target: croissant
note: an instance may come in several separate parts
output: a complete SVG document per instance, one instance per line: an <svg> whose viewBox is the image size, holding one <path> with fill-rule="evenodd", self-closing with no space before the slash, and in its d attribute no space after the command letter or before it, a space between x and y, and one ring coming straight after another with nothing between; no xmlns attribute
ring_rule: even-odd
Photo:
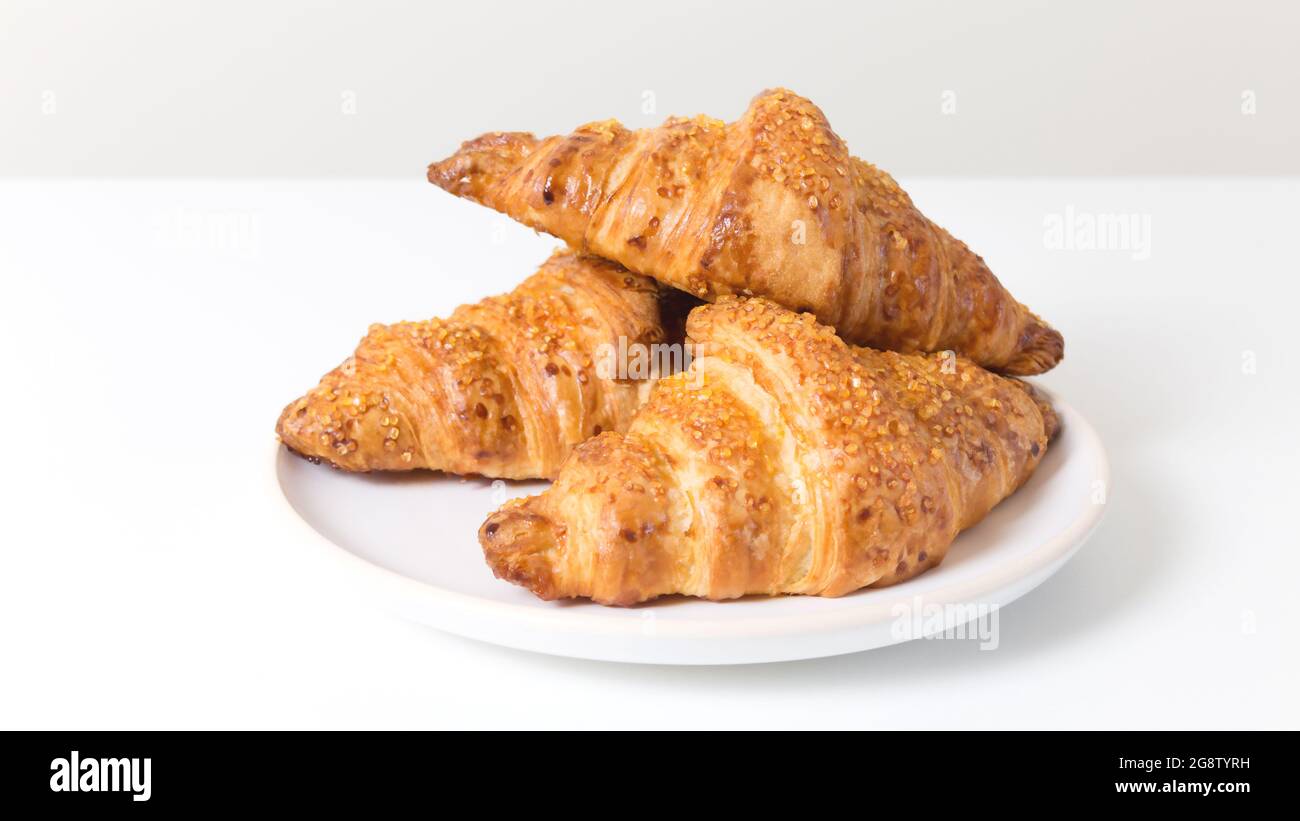
<svg viewBox="0 0 1300 821"><path fill-rule="evenodd" d="M749 594L802 594L833 596L903 581L941 562L957 532L974 524L1033 473L1058 425L1056 414L1027 384L992 374L953 354L909 355L850 346L807 314L796 314L765 300L726 298L691 312L686 331L699 350L689 370L658 381L625 434L605 433L578 446L548 491L511 502L487 518L478 535L494 575L528 588L543 599L586 597L603 604L628 605L671 594L726 600Z"/></svg>
<svg viewBox="0 0 1300 821"><path fill-rule="evenodd" d="M323 377L317 387L284 408L277 425L278 436L292 451L348 471L429 469L506 478L551 478L575 444L605 430L624 430L644 397L648 382L606 377L592 358L602 344L652 344L672 335L676 307L654 280L638 276L609 261L570 252L557 253L512 292L458 308L446 319L372 326L352 357Z"/></svg>
<svg viewBox="0 0 1300 821"><path fill-rule="evenodd" d="M671 118L658 128L631 131L612 120L583 125L569 135L538 139L527 133L490 133L465 143L455 155L428 167L428 180L444 189L500 211L530 226L710 301L723 294L764 295L791 309L811 311L851 342L899 351L957 351L981 365L1010 374L1041 374L1063 357L1063 337L1007 293L979 256L924 216L889 175L850 154L820 109L805 99L780 88L759 94L739 121L729 124L707 118Z"/></svg>

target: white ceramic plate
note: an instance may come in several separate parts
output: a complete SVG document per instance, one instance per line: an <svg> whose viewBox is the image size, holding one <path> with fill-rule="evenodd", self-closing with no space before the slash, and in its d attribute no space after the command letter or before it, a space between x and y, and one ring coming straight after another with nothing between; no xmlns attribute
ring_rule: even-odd
<svg viewBox="0 0 1300 821"><path fill-rule="evenodd" d="M508 497L539 492L545 482L510 483L427 474L391 476L351 475L312 464L277 446L274 469L290 514L311 526L302 529L345 564L346 572L388 607L416 621L471 638L537 652L601 660L669 664L738 664L803 659L867 650L965 624L973 617L1024 595L1059 569L1087 538L1101 518L1108 481L1108 461L1095 431L1076 411L1056 399L1064 429L1029 482L978 525L960 535L941 566L903 584L832 599L805 597L751 598L721 603L673 598L634 608L608 608L586 602L543 602L522 589L495 579L482 558L476 531L486 516Z"/></svg>

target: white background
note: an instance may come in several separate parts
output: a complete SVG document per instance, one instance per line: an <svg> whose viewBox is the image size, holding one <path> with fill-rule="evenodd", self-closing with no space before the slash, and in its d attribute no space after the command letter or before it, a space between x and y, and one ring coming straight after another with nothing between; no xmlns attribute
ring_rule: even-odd
<svg viewBox="0 0 1300 821"><path fill-rule="evenodd" d="M0 219L0 345L6 353L0 423L0 727L1217 727L1300 727L1295 455L1300 451L1294 311L1300 291L1293 239L1300 195L1296 163L1298 66L1285 49L1294 10L1266 18L1263 5L1095 4L1070 12L1041 12L1010 2L973 12L966 4L715 9L688 16L663 3L626 12L488 4L437 13L370 4L344 10L253 4L72 4L73 13L7 1L0 16ZM272 426L280 408L349 352L370 322L427 317L514 285L555 243L421 182L424 163L485 128L555 130L609 115L639 126L676 112L735 116L756 89L784 83L818 99L856 152L896 172L924 210L984 255L1007 287L1066 334L1067 360L1043 379L1096 425L1114 469L1106 517L1093 539L1054 579L1001 613L1000 649L982 653L975 642L921 641L849 657L759 667L680 669L571 661L488 647L393 619L352 598L284 518L271 475ZM1150 219L1150 250L1054 250L1045 240L1045 223L1069 211ZM957 89L958 114L940 114L942 90ZM1256 115L1241 113L1241 90L1258 90ZM344 89L356 89L357 115L339 110ZM658 94L654 117L639 113L645 89ZM1138 177L994 176L1132 173ZM42 113L43 91L54 89L55 112Z"/></svg>
<svg viewBox="0 0 1300 821"><path fill-rule="evenodd" d="M634 127L659 123L666 115L703 113L732 120L763 87L784 85L817 101L858 154L899 175L946 174L1300 173L1300 75L1294 55L1300 5L1274 0L1092 0L1086 3L1046 3L1039 0L856 2L841 0L737 0L408 2L389 0L114 0L3 0L0 11L0 175L371 176L418 179L427 163L449 153L462 141L490 129L566 133L579 123L615 117ZM1242 115L1245 93L1250 92L1255 114Z"/></svg>

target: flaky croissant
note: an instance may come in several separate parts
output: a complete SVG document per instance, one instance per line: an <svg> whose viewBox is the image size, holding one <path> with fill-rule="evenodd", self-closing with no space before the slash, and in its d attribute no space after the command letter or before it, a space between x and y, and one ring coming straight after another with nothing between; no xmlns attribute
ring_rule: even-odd
<svg viewBox="0 0 1300 821"><path fill-rule="evenodd" d="M527 133L490 133L465 143L455 155L429 166L427 179L448 191L492 207L528 225L705 299L729 293L766 296L789 308L811 311L851 342L900 351L955 350L979 364L1009 374L1041 374L1063 357L1063 337L1009 295L977 254L922 215L890 175L852 156L817 106L786 90L760 93L740 120L730 124L707 118L671 118L658 128L632 131L611 120L583 125L569 135L538 139Z"/></svg>
<svg viewBox="0 0 1300 821"><path fill-rule="evenodd" d="M624 430L644 397L648 382L605 377L593 358L603 344L653 344L672 334L673 311L681 310L657 283L600 258L559 252L511 293L457 308L449 318L372 326L352 357L322 378L318 386L285 408L276 427L281 440L297 453L352 471L429 469L506 478L552 478L574 445L605 430Z"/></svg>
<svg viewBox="0 0 1300 821"><path fill-rule="evenodd" d="M604 604L630 605L670 593L724 600L750 594L803 594L837 596L865 587L897 583L940 563L957 532L974 524L1032 474L1057 426L1056 414L1028 385L992 374L953 354L907 355L850 346L808 314L794 314L766 300L728 298L692 311L686 330L700 348L689 370L659 381L625 435L607 432L578 446L552 487L540 495L512 501L488 518L478 534L493 573L547 599L586 597Z"/></svg>

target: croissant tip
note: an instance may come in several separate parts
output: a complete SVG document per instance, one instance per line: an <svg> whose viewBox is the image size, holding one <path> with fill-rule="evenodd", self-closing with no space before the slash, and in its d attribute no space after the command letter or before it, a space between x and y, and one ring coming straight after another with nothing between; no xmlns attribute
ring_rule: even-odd
<svg viewBox="0 0 1300 821"><path fill-rule="evenodd" d="M288 404L281 413L276 424L275 431L278 439L292 451L309 457L314 456L308 443L309 439L307 430L308 424L308 417L306 397L302 397Z"/></svg>
<svg viewBox="0 0 1300 821"><path fill-rule="evenodd" d="M550 518L529 511L533 499L511 501L490 516L479 529L479 541L488 564L496 577L525 588L544 600L560 598L550 562L550 552L556 545L556 533Z"/></svg>
<svg viewBox="0 0 1300 821"><path fill-rule="evenodd" d="M428 165L426 177L429 182L451 193L472 199L480 199L485 187L515 168L530 154L538 140L531 134L524 132L490 132L463 143L455 154Z"/></svg>
<svg viewBox="0 0 1300 821"><path fill-rule="evenodd" d="M1012 379L1016 384L1024 390L1037 407L1043 419L1044 439L1050 443L1059 434L1061 427L1060 418L1046 395L1033 385L1020 379Z"/></svg>
<svg viewBox="0 0 1300 821"><path fill-rule="evenodd" d="M468 182L468 177L472 167L470 163L458 153L441 161L433 163L428 166L426 177L429 182L453 194L462 194L461 186L462 182Z"/></svg>
<svg viewBox="0 0 1300 821"><path fill-rule="evenodd" d="M376 404L358 412L356 406L349 403L346 411L351 424L339 428L337 421L344 410L339 399L329 396L333 392L344 392L355 396L359 385L366 384L341 377L337 369L324 377L317 388L288 404L278 418L275 431L281 442L291 451L315 463L325 463L339 470L351 473L366 473L377 470L390 471L405 471L429 467L418 447L383 447L385 440L377 437L400 425L406 427L403 421L382 428L373 423L385 413Z"/></svg>
<svg viewBox="0 0 1300 821"><path fill-rule="evenodd" d="M1019 337L1016 355L998 370L1006 375L1023 376L1042 374L1054 368L1064 358L1064 339L1061 333L1034 316Z"/></svg>
<svg viewBox="0 0 1300 821"><path fill-rule="evenodd" d="M307 397L302 397L286 406L278 419L275 430L277 438L290 452L314 464L325 464L336 469L350 472L357 469L339 463L332 458L332 453L319 445L320 429L312 418Z"/></svg>

